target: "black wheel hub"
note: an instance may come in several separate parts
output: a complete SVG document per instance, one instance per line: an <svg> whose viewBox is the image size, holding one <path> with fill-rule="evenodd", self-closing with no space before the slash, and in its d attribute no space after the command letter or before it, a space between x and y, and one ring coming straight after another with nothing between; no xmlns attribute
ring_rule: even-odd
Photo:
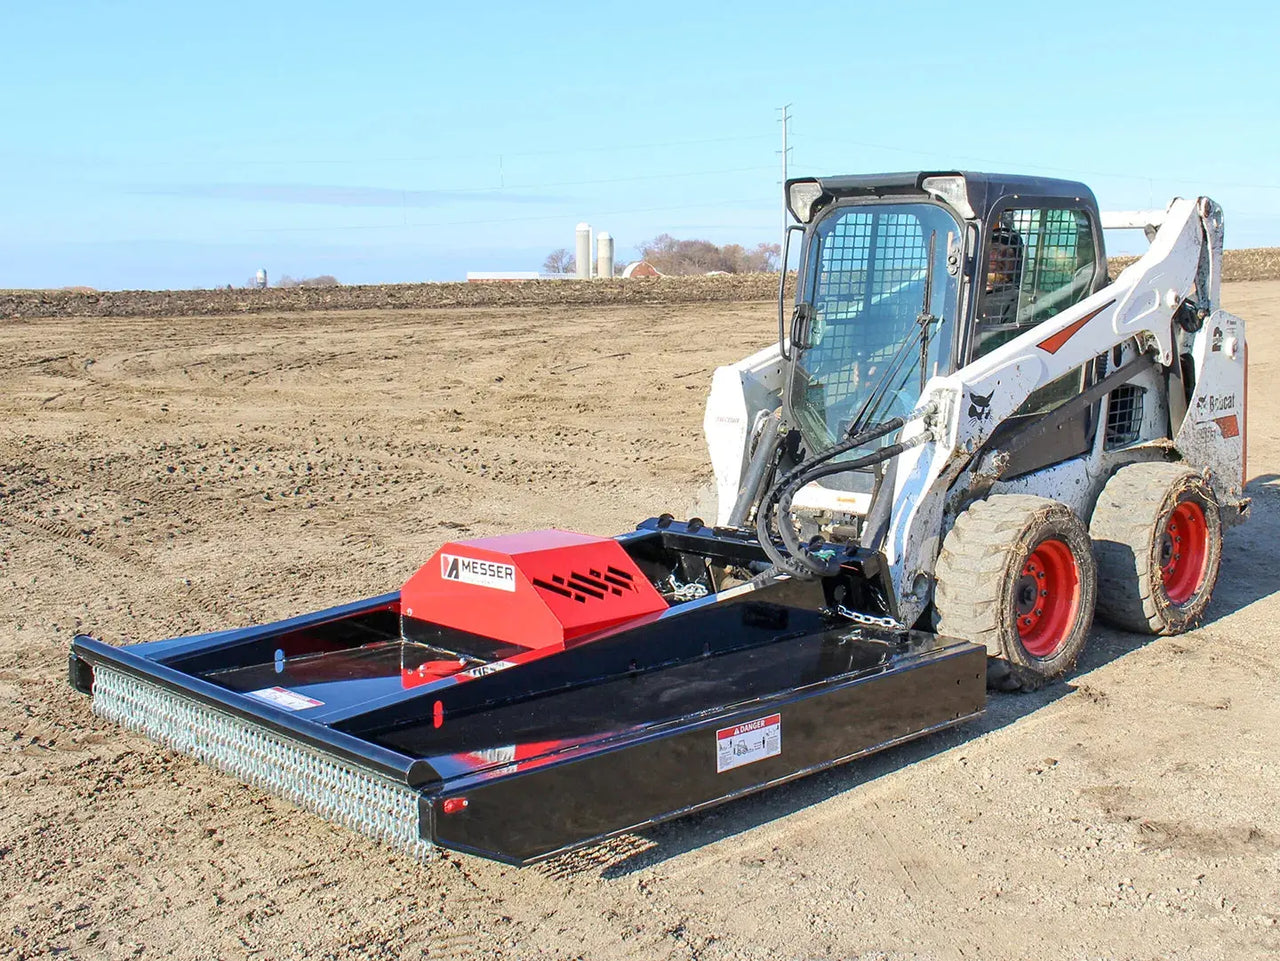
<svg viewBox="0 0 1280 961"><path fill-rule="evenodd" d="M1018 615L1028 615L1034 609L1040 594L1039 585L1036 578L1030 575L1022 575L1016 583L1014 590L1014 602Z"/></svg>

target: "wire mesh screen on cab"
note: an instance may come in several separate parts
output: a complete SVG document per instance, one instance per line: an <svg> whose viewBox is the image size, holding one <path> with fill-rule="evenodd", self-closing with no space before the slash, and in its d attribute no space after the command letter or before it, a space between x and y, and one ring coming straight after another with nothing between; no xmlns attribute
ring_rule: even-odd
<svg viewBox="0 0 1280 961"><path fill-rule="evenodd" d="M833 440L870 395L899 349L913 336L922 306L931 245L934 252L934 312L940 315L948 278L944 263L949 244L957 234L956 222L938 206L917 203L868 205L836 209L817 225L808 299L813 309L809 346L803 352L791 404L804 427ZM886 396L883 416L909 412L918 392L919 359L904 364ZM949 346L949 338L934 334L930 343L931 358Z"/></svg>
<svg viewBox="0 0 1280 961"><path fill-rule="evenodd" d="M1003 211L992 228L988 244L986 283L978 311L977 357L989 351L1080 301L1090 292L1097 266L1090 218L1084 210L1067 208L1013 208Z"/></svg>

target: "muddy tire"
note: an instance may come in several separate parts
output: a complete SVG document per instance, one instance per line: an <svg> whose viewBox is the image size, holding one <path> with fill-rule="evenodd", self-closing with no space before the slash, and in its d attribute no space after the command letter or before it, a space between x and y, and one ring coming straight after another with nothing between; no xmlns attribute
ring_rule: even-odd
<svg viewBox="0 0 1280 961"><path fill-rule="evenodd" d="M1182 463L1141 463L1120 468L1106 484L1094 510L1090 525L1099 571L1098 614L1108 622L1123 629L1149 634L1180 634L1194 627L1202 618L1216 584L1222 552L1222 527L1219 506L1210 485L1197 473Z"/></svg>
<svg viewBox="0 0 1280 961"><path fill-rule="evenodd" d="M1001 691L1033 690L1071 670L1084 647L1092 623L1097 587L1097 575L1089 535L1083 523L1066 505L1038 496L1005 494L974 503L961 514L944 541L936 569L935 607L939 633L986 645L988 653L988 686Z"/></svg>

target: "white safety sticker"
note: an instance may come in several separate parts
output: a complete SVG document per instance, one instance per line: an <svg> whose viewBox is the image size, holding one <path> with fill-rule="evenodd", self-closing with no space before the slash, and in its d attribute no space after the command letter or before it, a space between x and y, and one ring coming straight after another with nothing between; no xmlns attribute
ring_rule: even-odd
<svg viewBox="0 0 1280 961"><path fill-rule="evenodd" d="M716 756L717 772L722 773L743 765L779 755L781 751L781 714L775 714L716 731Z"/></svg>
<svg viewBox="0 0 1280 961"><path fill-rule="evenodd" d="M298 711L323 706L324 702L279 686L257 690L250 692L254 696L291 711Z"/></svg>
<svg viewBox="0 0 1280 961"><path fill-rule="evenodd" d="M486 663L462 672L457 676L471 678L477 678L501 671L515 666L513 662L502 660Z"/></svg>
<svg viewBox="0 0 1280 961"><path fill-rule="evenodd" d="M443 553L441 557L441 575L443 579L511 592L516 592L515 568L513 565Z"/></svg>

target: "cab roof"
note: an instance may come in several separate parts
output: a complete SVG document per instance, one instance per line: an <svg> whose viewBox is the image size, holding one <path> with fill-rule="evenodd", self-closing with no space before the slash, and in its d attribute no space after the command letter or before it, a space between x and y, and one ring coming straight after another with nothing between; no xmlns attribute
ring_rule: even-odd
<svg viewBox="0 0 1280 961"><path fill-rule="evenodd" d="M1077 202L1096 212L1097 202L1090 188L1080 182L1044 177L971 171L943 170L796 178L788 180L788 186L798 180L816 180L831 200L848 197L930 196L921 186L927 177L959 177L963 179L969 205L979 219L986 221L993 208L1003 199L1009 197L1031 198L1054 201Z"/></svg>

